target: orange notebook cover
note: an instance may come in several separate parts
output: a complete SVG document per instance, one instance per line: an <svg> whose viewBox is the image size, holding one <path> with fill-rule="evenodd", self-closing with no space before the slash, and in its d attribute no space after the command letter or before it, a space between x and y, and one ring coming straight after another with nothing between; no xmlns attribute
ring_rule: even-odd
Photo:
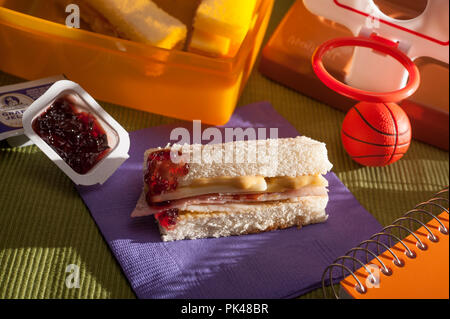
<svg viewBox="0 0 450 319"><path fill-rule="evenodd" d="M394 264L395 258L387 251L377 257L390 269L391 275L385 275L381 270L371 278L363 266L354 274L364 286L365 290L362 294L358 283L351 274L340 283L342 288L353 298L358 299L395 299L399 298L410 299L449 299L449 235L441 233L439 229L441 225L434 219L425 225L437 238L437 242L430 240L428 230L423 226L415 232L401 241L408 247L415 257L411 258L407 256L408 251L400 242L391 248L402 262L403 266L399 267ZM449 225L449 212L442 212L438 217L448 231ZM369 263L383 269L380 262L375 258ZM420 249L417 238L426 246L425 250ZM378 277L375 282L373 277Z"/></svg>
<svg viewBox="0 0 450 319"><path fill-rule="evenodd" d="M330 287L336 298L371 299L449 299L449 192L447 187L429 200L421 203L391 224L350 250L327 267L322 278L323 292L327 296L326 283L334 283ZM340 292L336 291L336 278L344 278L339 282Z"/></svg>

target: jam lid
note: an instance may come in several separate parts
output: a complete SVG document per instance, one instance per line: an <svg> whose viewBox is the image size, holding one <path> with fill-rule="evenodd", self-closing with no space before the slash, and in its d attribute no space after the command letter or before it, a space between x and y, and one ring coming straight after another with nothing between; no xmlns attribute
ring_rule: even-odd
<svg viewBox="0 0 450 319"><path fill-rule="evenodd" d="M83 89L76 83L66 80L61 80L52 85L45 93L29 106L23 115L22 121L25 134L33 142L77 185L93 185L98 183L102 184L114 173L129 156L130 139L126 130L116 121Z"/></svg>

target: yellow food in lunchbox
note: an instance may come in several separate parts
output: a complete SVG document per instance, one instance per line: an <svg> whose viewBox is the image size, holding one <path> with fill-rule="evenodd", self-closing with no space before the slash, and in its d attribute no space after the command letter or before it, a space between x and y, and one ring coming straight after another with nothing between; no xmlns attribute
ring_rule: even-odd
<svg viewBox="0 0 450 319"><path fill-rule="evenodd" d="M190 50L194 52L201 52L199 53L207 52L213 55L225 56L229 53L230 47L230 39L225 37L219 36L208 32L204 32L200 30L196 30L191 40L190 45Z"/></svg>
<svg viewBox="0 0 450 319"><path fill-rule="evenodd" d="M80 10L81 28L101 34L147 44L169 50L184 50L215 57L231 57L236 54L253 23L255 9L260 0L114 0L35 0L31 2L27 0L0 0L0 5L57 22L62 24L67 15L65 8L72 3L78 5ZM46 9L36 10L40 8L48 8ZM47 13L51 9L52 14Z"/></svg>
<svg viewBox="0 0 450 319"><path fill-rule="evenodd" d="M130 0L126 1L120 0L90 0L84 4L92 7L104 16L108 21L117 28L118 33L131 40L150 44L167 49L173 49L177 44L185 42L187 32L187 28L184 24L161 9L154 3L148 0Z"/></svg>
<svg viewBox="0 0 450 319"><path fill-rule="evenodd" d="M231 49L240 46L251 25L254 11L258 0L202 0L197 10L193 25L194 30L189 49L192 51L200 50L206 53L223 55L234 54L236 50ZM230 45L227 45L228 49L224 46L224 38L229 40Z"/></svg>

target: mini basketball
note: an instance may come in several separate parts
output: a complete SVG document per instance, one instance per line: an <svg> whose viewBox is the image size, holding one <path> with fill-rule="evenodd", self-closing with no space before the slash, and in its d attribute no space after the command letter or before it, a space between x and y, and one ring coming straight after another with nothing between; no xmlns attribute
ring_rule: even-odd
<svg viewBox="0 0 450 319"><path fill-rule="evenodd" d="M409 147L411 139L411 125L408 117L401 107L394 103L382 103L360 102L351 109L347 114L342 125L341 138L345 149L355 162L368 166L385 166L393 163L400 159L407 151Z"/></svg>

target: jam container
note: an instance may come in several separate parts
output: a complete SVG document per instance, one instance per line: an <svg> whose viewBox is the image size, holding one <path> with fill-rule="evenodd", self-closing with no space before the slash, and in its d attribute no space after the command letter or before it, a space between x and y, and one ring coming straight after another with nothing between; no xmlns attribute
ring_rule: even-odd
<svg viewBox="0 0 450 319"><path fill-rule="evenodd" d="M43 95L30 105L23 115L22 121L25 134L75 183L81 185L91 185L105 182L129 156L130 139L127 131L107 113L101 107L91 96L76 83L66 80L55 82Z"/></svg>

